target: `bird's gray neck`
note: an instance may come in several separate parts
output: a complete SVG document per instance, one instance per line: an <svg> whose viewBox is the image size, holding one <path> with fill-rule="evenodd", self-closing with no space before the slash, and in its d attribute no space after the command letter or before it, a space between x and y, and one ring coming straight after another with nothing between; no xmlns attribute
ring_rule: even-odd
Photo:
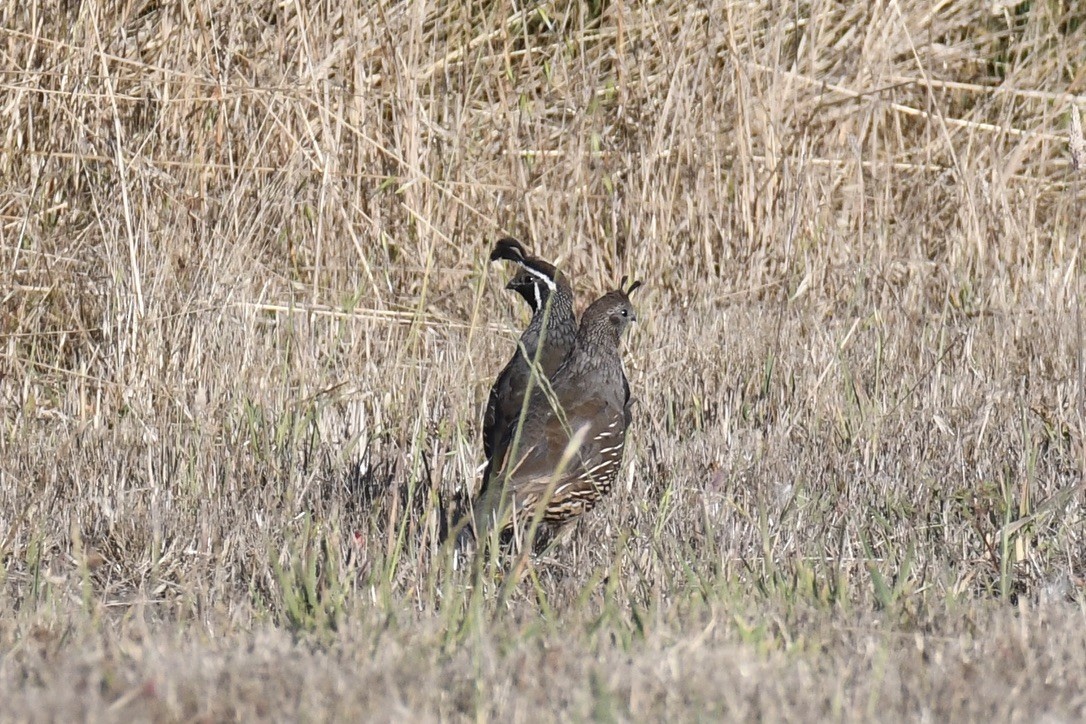
<svg viewBox="0 0 1086 724"><path fill-rule="evenodd" d="M583 364L590 367L602 367L621 363L619 341L615 335L607 330L588 330L579 332L575 345L575 352Z"/></svg>

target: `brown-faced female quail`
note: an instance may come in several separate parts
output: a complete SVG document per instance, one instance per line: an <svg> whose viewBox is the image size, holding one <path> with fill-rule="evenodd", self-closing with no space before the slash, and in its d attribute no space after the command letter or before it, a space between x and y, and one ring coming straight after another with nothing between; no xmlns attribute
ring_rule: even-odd
<svg viewBox="0 0 1086 724"><path fill-rule="evenodd" d="M551 387L532 394L522 429L500 450L494 451L492 482L480 495L474 509L476 532L483 536L496 522L502 529L529 521L541 504L544 523L563 524L591 509L612 488L621 464L629 411L629 388L620 353L621 335L630 322L637 320L628 295L641 284L637 281L624 290L625 278L620 288L602 296L585 310L571 352L551 379Z"/></svg>

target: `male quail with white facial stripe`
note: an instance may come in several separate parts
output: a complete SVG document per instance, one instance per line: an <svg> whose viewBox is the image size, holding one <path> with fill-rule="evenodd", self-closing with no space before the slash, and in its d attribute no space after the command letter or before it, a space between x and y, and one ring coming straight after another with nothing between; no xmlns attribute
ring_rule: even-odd
<svg viewBox="0 0 1086 724"><path fill-rule="evenodd" d="M565 276L550 263L526 253L524 247L515 239L503 238L496 245L490 257L492 261L501 259L512 261L523 268L508 284L507 288L523 297L533 310L533 316L521 336L516 350L491 388L484 417L483 430L484 454L488 461L519 419L532 371L532 362L537 363L543 374L549 377L554 374L572 348L578 325L573 310L573 292Z"/></svg>
<svg viewBox="0 0 1086 724"><path fill-rule="evenodd" d="M504 447L515 433L525 409L524 400L529 387L538 389L541 381L532 379L533 366L548 378L555 373L572 348L577 331L577 322L573 309L573 292L565 276L552 264L527 253L520 242L511 238L502 238L496 245L491 255L491 261L506 260L515 262L522 269L505 287L523 297L533 311L533 316L521 336L516 350L491 388L484 416L482 437L486 462L479 499L487 495L493 471L493 460L503 454Z"/></svg>

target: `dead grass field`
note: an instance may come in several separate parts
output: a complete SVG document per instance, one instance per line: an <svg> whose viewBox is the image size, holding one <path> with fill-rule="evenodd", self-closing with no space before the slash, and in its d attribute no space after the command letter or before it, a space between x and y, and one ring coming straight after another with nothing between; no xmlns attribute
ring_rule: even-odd
<svg viewBox="0 0 1086 724"><path fill-rule="evenodd" d="M1086 718L1086 566L1082 234L1086 172L1075 172L1069 142L1074 104L1086 111L1086 15L1073 3L652 3L514 3L28 2L0 5L0 558L0 718L7 720L693 720L1072 720ZM646 280L626 354L637 414L617 492L518 579L494 559L476 576L437 543L448 516L476 483L482 401L526 317L502 286L511 271L485 262L491 243L508 232L564 265L584 305L627 273Z"/></svg>

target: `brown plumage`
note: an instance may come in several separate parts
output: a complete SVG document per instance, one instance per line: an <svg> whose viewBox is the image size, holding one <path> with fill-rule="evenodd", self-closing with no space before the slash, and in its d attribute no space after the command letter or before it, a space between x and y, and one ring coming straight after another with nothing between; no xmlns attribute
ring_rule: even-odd
<svg viewBox="0 0 1086 724"><path fill-rule="evenodd" d="M571 352L551 379L550 389L533 394L520 435L512 435L507 445L493 457L493 483L481 494L475 505L476 530L483 533L498 520L504 529L518 519L524 524L543 503L542 521L560 525L590 510L611 489L620 469L629 415L629 386L623 368L620 350L621 333L637 317L627 295L641 284L637 281L627 289L620 288L602 296L585 310Z"/></svg>

